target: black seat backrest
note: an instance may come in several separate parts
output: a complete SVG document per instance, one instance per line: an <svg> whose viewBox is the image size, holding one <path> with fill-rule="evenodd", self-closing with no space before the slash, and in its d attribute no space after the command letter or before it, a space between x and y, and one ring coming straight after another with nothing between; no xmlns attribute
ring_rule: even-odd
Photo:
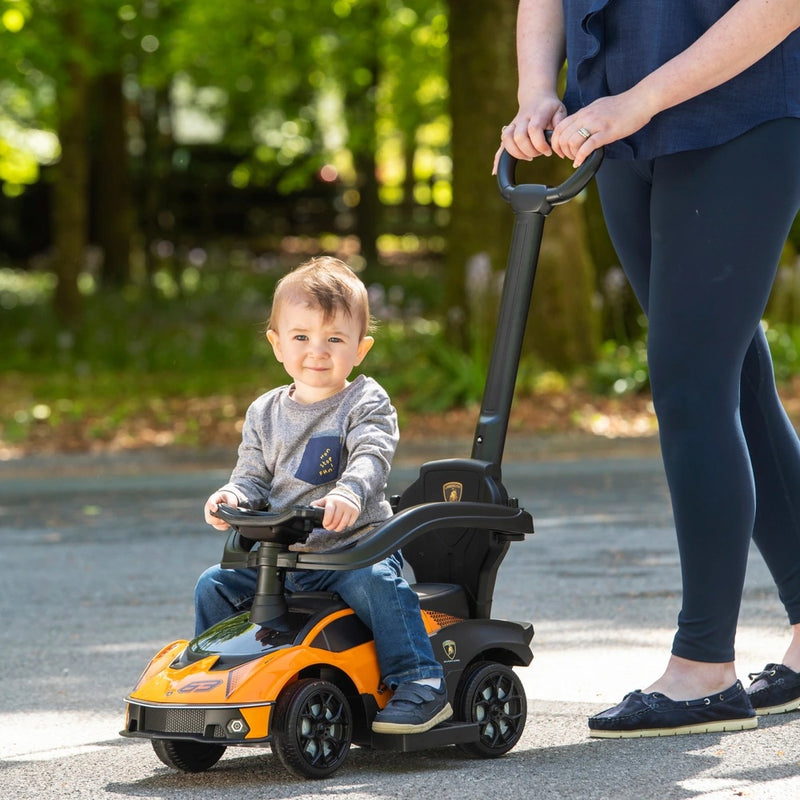
<svg viewBox="0 0 800 800"><path fill-rule="evenodd" d="M496 575L511 540L519 538L518 534L505 534L501 531L469 528L442 528L419 537L403 546L403 556L413 569L416 581L422 583L448 583L462 586L467 595L471 618L489 618ZM494 475L496 467L491 463L473 459L447 459L424 464L416 481L408 487L398 500L395 510L399 511L421 503L470 501L505 505L509 504L506 490Z"/></svg>

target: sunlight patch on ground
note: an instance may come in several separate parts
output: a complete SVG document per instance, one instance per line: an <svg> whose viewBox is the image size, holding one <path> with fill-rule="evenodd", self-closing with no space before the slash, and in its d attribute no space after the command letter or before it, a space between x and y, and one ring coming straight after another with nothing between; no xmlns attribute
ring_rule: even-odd
<svg viewBox="0 0 800 800"><path fill-rule="evenodd" d="M537 624L532 646L534 658L528 667L518 670L529 699L535 700L614 705L629 691L645 688L661 675L667 662L673 631L665 629L617 628L609 622L607 638L603 636L602 625L595 620ZM746 673L761 670L767 661L779 661L788 643L788 637L779 630L764 630L755 626L742 625L737 640L737 666L739 678L745 686L749 683Z"/></svg>
<svg viewBox="0 0 800 800"><path fill-rule="evenodd" d="M0 713L0 760L27 761L44 761L104 749L109 741L116 743L119 730L124 726L124 710L119 715L109 716L75 712L24 712Z"/></svg>
<svg viewBox="0 0 800 800"><path fill-rule="evenodd" d="M679 785L689 793L693 800L730 800L730 798L740 797L749 800L784 800L800 797L800 777L783 778L774 780L756 782L734 778L705 778L701 777L680 782Z"/></svg>

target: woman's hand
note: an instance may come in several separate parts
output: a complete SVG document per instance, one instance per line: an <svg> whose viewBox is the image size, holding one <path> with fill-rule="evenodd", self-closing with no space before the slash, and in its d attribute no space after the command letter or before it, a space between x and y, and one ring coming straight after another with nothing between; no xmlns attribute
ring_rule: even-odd
<svg viewBox="0 0 800 800"><path fill-rule="evenodd" d="M496 174L500 156L504 149L516 159L529 161L540 155L548 156L553 153L545 138L544 130L554 128L566 115L566 109L557 96L546 95L522 105L513 120L501 130L501 144L495 155L492 173Z"/></svg>
<svg viewBox="0 0 800 800"><path fill-rule="evenodd" d="M598 148L627 137L644 127L650 120L652 116L644 99L640 97L635 88L618 95L601 98L571 115L563 117L554 128L551 143L552 150L561 157L572 159L574 168L580 166L591 153Z"/></svg>

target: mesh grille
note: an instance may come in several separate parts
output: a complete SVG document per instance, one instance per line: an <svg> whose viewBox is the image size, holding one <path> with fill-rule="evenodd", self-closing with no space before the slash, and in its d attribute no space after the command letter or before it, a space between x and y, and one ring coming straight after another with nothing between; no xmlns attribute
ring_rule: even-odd
<svg viewBox="0 0 800 800"><path fill-rule="evenodd" d="M435 621L434 622L441 627L457 623L462 621L462 619L442 612L430 611L424 612Z"/></svg>
<svg viewBox="0 0 800 800"><path fill-rule="evenodd" d="M201 709L165 709L145 708L144 713L144 724L141 726L143 730L155 732L203 734L205 727L205 711Z"/></svg>

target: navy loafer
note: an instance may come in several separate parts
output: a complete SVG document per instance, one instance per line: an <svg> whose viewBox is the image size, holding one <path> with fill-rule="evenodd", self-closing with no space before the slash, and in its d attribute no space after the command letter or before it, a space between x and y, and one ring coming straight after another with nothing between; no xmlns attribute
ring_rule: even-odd
<svg viewBox="0 0 800 800"><path fill-rule="evenodd" d="M753 681L747 690L748 695L757 715L767 715L785 713L800 708L800 672L796 672L781 664L770 663L759 673L750 673L749 678Z"/></svg>
<svg viewBox="0 0 800 800"><path fill-rule="evenodd" d="M720 693L689 701L674 701L659 692L649 693L635 691L628 694L620 704L589 719L590 736L601 738L639 738L743 730L757 727L757 719L748 695L741 683L737 681L733 686Z"/></svg>

